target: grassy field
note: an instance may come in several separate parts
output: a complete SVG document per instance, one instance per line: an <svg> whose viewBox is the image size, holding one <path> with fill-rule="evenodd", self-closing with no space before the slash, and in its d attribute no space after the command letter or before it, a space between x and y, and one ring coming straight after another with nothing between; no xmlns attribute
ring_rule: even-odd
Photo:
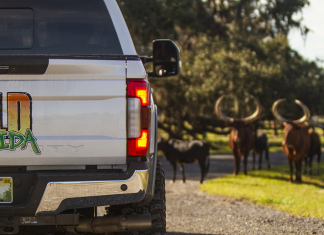
<svg viewBox="0 0 324 235"><path fill-rule="evenodd" d="M310 177L302 175L303 184L289 183L289 170L287 166L274 167L266 170L250 171L246 177L242 174L235 177L231 175L223 178L219 178L208 181L201 185L201 189L206 192L214 194L221 195L237 199L243 199L257 204L263 206L267 206L300 216L313 217L324 219L324 164L321 164L321 170L322 174L319 176L314 176ZM317 167L314 163L313 168L313 173Z"/></svg>

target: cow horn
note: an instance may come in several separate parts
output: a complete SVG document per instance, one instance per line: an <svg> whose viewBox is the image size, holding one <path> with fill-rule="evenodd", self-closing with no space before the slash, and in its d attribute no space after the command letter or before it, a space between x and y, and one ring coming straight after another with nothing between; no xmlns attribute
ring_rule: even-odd
<svg viewBox="0 0 324 235"><path fill-rule="evenodd" d="M278 113L277 108L278 104L280 104L282 102L286 101L286 99L280 99L276 101L275 101L272 106L272 112L276 119L277 118L279 121L284 122L288 122L288 120L284 118Z"/></svg>
<svg viewBox="0 0 324 235"><path fill-rule="evenodd" d="M256 111L250 116L242 119L236 119L228 117L221 112L219 106L220 103L225 96L226 95L222 95L217 101L215 105L215 111L218 116L222 119L227 122L232 123L236 120L239 120L245 122L243 123L248 123L252 122L258 118L260 116L261 112L261 105L257 99L255 97L251 96L255 101L257 105Z"/></svg>
<svg viewBox="0 0 324 235"><path fill-rule="evenodd" d="M297 120L292 121L296 124L299 124L309 120L310 116L311 116L310 113L310 112L307 106L300 101L299 100L295 100L295 103L299 105L303 110L304 112L304 116L301 118Z"/></svg>
<svg viewBox="0 0 324 235"><path fill-rule="evenodd" d="M307 106L300 101L299 100L295 100L295 103L300 106L303 110L304 112L304 116L297 120L291 121L296 124L300 124L310 119L310 115L311 117L310 112ZM284 122L288 122L288 120L284 118L278 113L277 108L278 104L280 104L282 102L286 101L286 99L280 99L275 102L274 103L272 107L272 111L274 116L280 121Z"/></svg>
<svg viewBox="0 0 324 235"><path fill-rule="evenodd" d="M256 111L250 116L242 119L240 120L243 121L245 123L250 123L254 121L260 116L261 112L261 105L259 101L254 96L250 96L253 98L257 105L256 107Z"/></svg>
<svg viewBox="0 0 324 235"><path fill-rule="evenodd" d="M226 122L232 123L234 122L234 118L229 117L223 114L221 111L219 106L221 102L225 96L225 94L223 95L219 98L218 99L216 102L215 107L215 111L218 117L219 117Z"/></svg>

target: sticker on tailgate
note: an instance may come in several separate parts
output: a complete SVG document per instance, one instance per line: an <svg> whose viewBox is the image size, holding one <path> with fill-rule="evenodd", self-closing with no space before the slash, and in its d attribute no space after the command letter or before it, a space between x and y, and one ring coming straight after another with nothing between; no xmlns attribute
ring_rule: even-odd
<svg viewBox="0 0 324 235"><path fill-rule="evenodd" d="M37 144L37 140L34 136L32 132L32 100L31 96L27 93L11 92L7 92L7 110L3 109L3 102L2 93L0 93L0 107L1 113L0 118L1 122L0 137L0 150L9 150L13 151L20 147L21 150L25 150L29 144L36 155L37 154L42 154ZM4 127L2 117L5 116L3 112L7 114L7 125Z"/></svg>
<svg viewBox="0 0 324 235"><path fill-rule="evenodd" d="M10 177L4 177L0 178L0 203L10 203L14 200L12 200L13 196L12 191L12 178Z"/></svg>

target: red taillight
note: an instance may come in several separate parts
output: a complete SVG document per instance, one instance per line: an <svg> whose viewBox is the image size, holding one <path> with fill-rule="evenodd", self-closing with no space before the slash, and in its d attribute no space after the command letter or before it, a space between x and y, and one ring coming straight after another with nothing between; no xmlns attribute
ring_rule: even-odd
<svg viewBox="0 0 324 235"><path fill-rule="evenodd" d="M148 106L150 101L149 92L149 84L147 81L143 80L136 80L134 81L129 81L128 84L128 97L140 98L141 102L141 106Z"/></svg>
<svg viewBox="0 0 324 235"><path fill-rule="evenodd" d="M134 102L129 102L133 99L131 98L140 99L140 110L135 106L132 107L128 106L128 112L136 113L136 110L140 111L140 126L141 131L140 132L140 136L133 136L134 131L139 125L133 123L139 123L134 120L131 120L134 115L129 115L128 122L128 155L132 156L141 155L147 155L149 150L149 143L150 137L149 139L150 127L150 107L146 107L150 105L149 83L145 80L130 80L127 84L127 92L129 100L128 105L135 103Z"/></svg>
<svg viewBox="0 0 324 235"><path fill-rule="evenodd" d="M128 140L128 154L131 155L146 155L148 154L149 138L149 134L148 130L143 129L139 138L129 139Z"/></svg>

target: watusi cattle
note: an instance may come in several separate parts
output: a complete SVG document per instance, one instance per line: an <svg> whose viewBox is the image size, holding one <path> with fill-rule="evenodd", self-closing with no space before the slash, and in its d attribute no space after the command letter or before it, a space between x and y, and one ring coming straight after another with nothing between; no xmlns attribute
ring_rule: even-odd
<svg viewBox="0 0 324 235"><path fill-rule="evenodd" d="M260 130L259 131L256 127L254 134L255 134L255 144L252 152L253 154L253 171L255 168L255 161L256 155L259 155L259 165L258 169L261 169L262 167L263 152L265 152L265 158L267 161L267 167L270 168L269 153L269 144L268 139L266 134Z"/></svg>
<svg viewBox="0 0 324 235"><path fill-rule="evenodd" d="M258 118L261 113L261 106L258 100L252 96L255 101L257 105L256 110L251 116L244 118L240 119L236 119L228 117L221 112L220 108L220 104L225 95L222 95L216 102L215 107L215 111L218 117L225 121L227 125L231 127L231 130L229 138L229 146L233 152L234 160L234 164L235 166L233 175L237 175L239 173L240 169L241 156L243 155L244 170L244 174L247 174L247 160L249 153L254 147L255 137L254 138L253 128L251 124L253 122Z"/></svg>
<svg viewBox="0 0 324 235"><path fill-rule="evenodd" d="M210 158L210 147L208 143L204 141L197 140L191 141L180 140L174 139L165 140L163 137L158 140L158 150L161 150L164 154L166 158L170 163L173 167L174 172L173 179L174 183L176 179L177 164L180 164L182 174L184 183L186 181L185 176L184 163L193 163L198 161L201 171L201 178L200 183L202 183L209 170Z"/></svg>
<svg viewBox="0 0 324 235"><path fill-rule="evenodd" d="M289 164L290 172L290 182L294 181L293 180L293 162L295 163L296 173L296 182L300 183L302 181L301 177L301 173L302 163L307 154L309 154L311 143L311 138L309 134L309 127L302 124L307 121L310 117L310 113L306 105L304 105L300 100L295 100L295 103L301 107L304 112L304 116L297 120L289 121L281 116L278 112L277 108L280 103L285 101L287 99L280 99L273 103L272 110L275 117L280 121L284 123L284 139L282 143L283 150L286 155Z"/></svg>
<svg viewBox="0 0 324 235"><path fill-rule="evenodd" d="M317 155L317 163L318 161L317 173L319 176L320 170L321 151L321 144L319 135L315 132L314 128L310 128L309 131L311 145L310 143L310 149L308 154L305 158L305 168L304 172L306 175L307 168L308 166L308 171L309 175L312 175L312 163L314 155Z"/></svg>

